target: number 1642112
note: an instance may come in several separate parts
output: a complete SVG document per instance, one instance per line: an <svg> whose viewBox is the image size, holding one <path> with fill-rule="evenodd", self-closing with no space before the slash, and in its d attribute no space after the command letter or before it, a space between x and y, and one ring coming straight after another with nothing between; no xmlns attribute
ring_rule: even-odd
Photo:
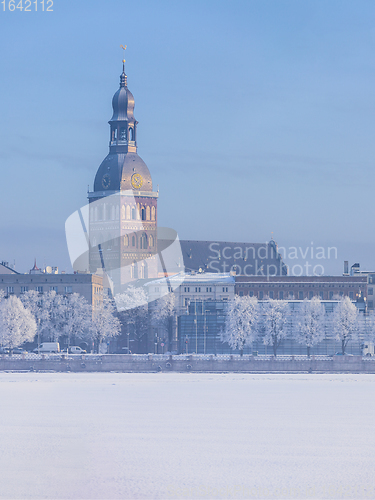
<svg viewBox="0 0 375 500"><path fill-rule="evenodd" d="M1 4L3 7L2 11L8 11L29 12L33 11L52 12L53 10L53 0L2 0Z"/></svg>

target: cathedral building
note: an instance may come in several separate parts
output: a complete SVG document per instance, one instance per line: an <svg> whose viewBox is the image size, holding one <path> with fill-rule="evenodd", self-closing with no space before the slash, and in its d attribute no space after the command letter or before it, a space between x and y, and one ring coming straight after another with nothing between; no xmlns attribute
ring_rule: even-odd
<svg viewBox="0 0 375 500"><path fill-rule="evenodd" d="M110 130L109 152L99 167L95 177L93 192L88 193L90 207L89 214L90 247L89 260L91 273L105 272L110 279L114 293L118 293L129 283L136 280L157 277L157 205L158 193L153 190L152 179L148 168L137 152L137 122L134 116L134 98L127 85L124 62L120 81L120 85L112 100L113 114L109 122Z"/></svg>

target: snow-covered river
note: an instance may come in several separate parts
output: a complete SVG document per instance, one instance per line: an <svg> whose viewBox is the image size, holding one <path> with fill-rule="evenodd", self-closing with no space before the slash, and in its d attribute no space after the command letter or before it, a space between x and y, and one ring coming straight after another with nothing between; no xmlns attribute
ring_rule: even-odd
<svg viewBox="0 0 375 500"><path fill-rule="evenodd" d="M165 373L154 374L104 373L85 374L65 373L0 373L0 499L67 499L268 498L334 498L375 498L375 375L281 375Z"/></svg>

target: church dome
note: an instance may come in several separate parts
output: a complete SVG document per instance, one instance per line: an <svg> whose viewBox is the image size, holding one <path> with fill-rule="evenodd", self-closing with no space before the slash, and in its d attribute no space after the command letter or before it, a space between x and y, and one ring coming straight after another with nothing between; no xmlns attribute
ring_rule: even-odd
<svg viewBox="0 0 375 500"><path fill-rule="evenodd" d="M123 120L134 119L134 106L135 104L133 95L127 87L120 87L114 95L112 101L113 115L109 123L116 121Z"/></svg>
<svg viewBox="0 0 375 500"><path fill-rule="evenodd" d="M109 154L102 162L97 172L94 183L94 191L112 191L127 190L152 191L152 180L151 175L147 166L137 153L128 153L126 154ZM138 179L137 183L134 182L134 178Z"/></svg>

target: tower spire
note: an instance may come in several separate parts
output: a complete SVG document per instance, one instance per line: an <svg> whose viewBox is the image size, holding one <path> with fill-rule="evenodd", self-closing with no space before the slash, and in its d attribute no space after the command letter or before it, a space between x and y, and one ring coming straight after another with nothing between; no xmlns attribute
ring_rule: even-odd
<svg viewBox="0 0 375 500"><path fill-rule="evenodd" d="M127 76L125 72L125 64L126 60L124 58L122 61L123 65L123 69L122 73L120 77L120 88L123 87L127 87ZM127 47L127 46L120 45L121 48L125 51Z"/></svg>

